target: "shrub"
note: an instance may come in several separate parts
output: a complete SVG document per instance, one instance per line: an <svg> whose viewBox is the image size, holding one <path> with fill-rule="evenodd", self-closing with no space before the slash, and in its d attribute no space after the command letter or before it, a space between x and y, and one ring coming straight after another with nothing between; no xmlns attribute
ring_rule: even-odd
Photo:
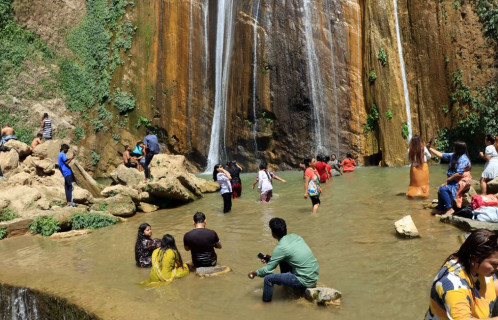
<svg viewBox="0 0 498 320"><path fill-rule="evenodd" d="M371 70L368 76L368 80L370 84L373 84L377 78L376 74L374 70Z"/></svg>
<svg viewBox="0 0 498 320"><path fill-rule="evenodd" d="M0 240L4 239L7 235L7 228L5 227L0 227Z"/></svg>
<svg viewBox="0 0 498 320"><path fill-rule="evenodd" d="M152 125L150 121L145 117L141 115L136 124L136 127L137 129L141 127L142 126L147 127L145 128L150 128Z"/></svg>
<svg viewBox="0 0 498 320"><path fill-rule="evenodd" d="M387 119L390 120L391 120L393 115L392 116L392 111L389 109L388 108L385 114Z"/></svg>
<svg viewBox="0 0 498 320"><path fill-rule="evenodd" d="M92 166L96 166L100 160L100 155L94 151L92 151L94 150L90 151L90 155L92 158L91 166L92 164Z"/></svg>
<svg viewBox="0 0 498 320"><path fill-rule="evenodd" d="M136 103L136 101L132 93L128 92L123 92L119 89L118 88L114 94L114 105L118 110L121 114L127 113L135 109Z"/></svg>
<svg viewBox="0 0 498 320"><path fill-rule="evenodd" d="M367 115L367 121L363 129L364 133L366 133L370 131L373 131L378 121L379 117L378 109L377 108L375 104L374 105L373 103L371 112Z"/></svg>
<svg viewBox="0 0 498 320"><path fill-rule="evenodd" d="M29 228L30 231L34 234L40 234L43 236L49 236L56 232L60 230L59 223L59 222L51 217L47 216L38 216L34 221L30 223Z"/></svg>
<svg viewBox="0 0 498 320"><path fill-rule="evenodd" d="M407 124L405 123L404 122L402 126L402 130L401 132L404 139L408 138L409 134L409 129Z"/></svg>
<svg viewBox="0 0 498 320"><path fill-rule="evenodd" d="M96 229L116 224L118 221L118 219L114 217L93 213L86 214L76 214L71 217L72 228L73 230L84 229Z"/></svg>
<svg viewBox="0 0 498 320"><path fill-rule="evenodd" d="M8 207L0 211L0 221L7 221L12 220L18 217L17 213L12 209Z"/></svg>
<svg viewBox="0 0 498 320"><path fill-rule="evenodd" d="M474 6L474 12L478 14L479 20L482 24L482 29L485 35L490 39L496 43L498 39L498 6L496 1L482 0L471 0L471 2Z"/></svg>
<svg viewBox="0 0 498 320"><path fill-rule="evenodd" d="M81 126L77 126L74 130L74 142L77 143L85 136L85 132L83 128Z"/></svg>
<svg viewBox="0 0 498 320"><path fill-rule="evenodd" d="M378 54L377 58L380 62L382 67L386 66L387 64L387 56L385 50L381 47Z"/></svg>

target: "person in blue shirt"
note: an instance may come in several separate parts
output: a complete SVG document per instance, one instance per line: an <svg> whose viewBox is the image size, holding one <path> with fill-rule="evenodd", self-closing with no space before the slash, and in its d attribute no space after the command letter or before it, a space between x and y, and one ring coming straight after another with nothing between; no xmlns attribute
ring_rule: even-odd
<svg viewBox="0 0 498 320"><path fill-rule="evenodd" d="M436 208L433 212L433 214L444 214L449 215L453 213L452 201L456 199L459 182L464 176L464 172L471 170L471 163L467 154L467 147L465 142L459 141L454 142L454 152L450 153L442 153L435 149L429 147L429 151L444 161L449 161L449 167L446 174L448 179L438 188L438 204Z"/></svg>
<svg viewBox="0 0 498 320"><path fill-rule="evenodd" d="M145 161L144 166L143 164L145 175L145 182L149 181L150 175L150 171L149 166L151 161L154 156L154 155L159 153L159 147L158 140L157 136L153 134L152 130L148 129L147 128L145 138L143 139L143 143L145 147L146 152Z"/></svg>
<svg viewBox="0 0 498 320"><path fill-rule="evenodd" d="M71 169L69 166L70 162L75 158L75 153L71 158L67 158L67 153L70 147L66 144L62 144L60 149L60 153L58 157L58 165L61 172L64 178L64 185L66 198L67 206L76 206L73 200L73 174Z"/></svg>

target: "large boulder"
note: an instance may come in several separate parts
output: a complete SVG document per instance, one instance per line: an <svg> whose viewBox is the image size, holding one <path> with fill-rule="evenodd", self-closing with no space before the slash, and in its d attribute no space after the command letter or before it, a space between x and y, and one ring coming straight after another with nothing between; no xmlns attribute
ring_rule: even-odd
<svg viewBox="0 0 498 320"><path fill-rule="evenodd" d="M193 201L197 198L189 189L185 188L179 180L174 177L170 177L166 179L161 179L160 181L148 183L144 190L154 197L164 199L185 202Z"/></svg>
<svg viewBox="0 0 498 320"><path fill-rule="evenodd" d="M54 174L55 170L55 163L53 162L49 159L41 159L33 157L32 157L31 161L30 161L35 168L38 175L50 175Z"/></svg>
<svg viewBox="0 0 498 320"><path fill-rule="evenodd" d="M487 183L487 193L490 194L497 194L498 192L498 177L492 180Z"/></svg>
<svg viewBox="0 0 498 320"><path fill-rule="evenodd" d="M122 195L131 197L135 203L139 203L141 199L140 195L142 194L139 191L128 186L122 185L115 185L113 186L109 186L105 188L101 191L101 195L105 197L112 197L118 195Z"/></svg>
<svg viewBox="0 0 498 320"><path fill-rule="evenodd" d="M75 186L73 192L73 201L76 203L81 204L85 204L85 205L89 204L93 202L93 197L91 193L88 190Z"/></svg>
<svg viewBox="0 0 498 320"><path fill-rule="evenodd" d="M102 188L85 170L79 163L77 160L73 160L70 164L73 175L77 184L81 187L87 190L95 197L99 197Z"/></svg>
<svg viewBox="0 0 498 320"><path fill-rule="evenodd" d="M441 217L440 221L446 223L452 224L465 231L471 231L483 228L494 231L498 231L498 223L484 222L465 218L452 215L453 216Z"/></svg>
<svg viewBox="0 0 498 320"><path fill-rule="evenodd" d="M65 144L69 144L69 140L59 140L55 139L57 140L49 140L35 147L32 151L32 155L40 159L50 159L52 162L57 163L58 156L60 152L60 146L65 143Z"/></svg>
<svg viewBox="0 0 498 320"><path fill-rule="evenodd" d="M1 222L0 223L0 227L6 228L8 238L9 237L23 235L27 233L29 229L29 224L35 219L31 218L17 218L12 220Z"/></svg>
<svg viewBox="0 0 498 320"><path fill-rule="evenodd" d="M418 231L410 215L408 215L395 222L394 225L397 233L401 236L409 238L418 237L420 236Z"/></svg>
<svg viewBox="0 0 498 320"><path fill-rule="evenodd" d="M32 181L32 176L29 174L25 172L21 172L14 175L9 178L9 184L12 185L30 185Z"/></svg>
<svg viewBox="0 0 498 320"><path fill-rule="evenodd" d="M11 139L12 140L8 140L4 145L16 150L18 153L20 158L24 158L31 154L31 148L26 144L20 141Z"/></svg>
<svg viewBox="0 0 498 320"><path fill-rule="evenodd" d="M122 217L129 217L134 215L136 211L136 206L133 200L128 196L120 195L119 195L105 199L104 204L105 211L106 211L115 216Z"/></svg>
<svg viewBox="0 0 498 320"><path fill-rule="evenodd" d="M18 168L19 164L19 153L14 149L9 150L11 151L5 152L0 152L0 166L2 170L4 175L17 168Z"/></svg>
<svg viewBox="0 0 498 320"><path fill-rule="evenodd" d="M10 207L14 209L18 214L19 216L23 216L30 209L34 209L36 201L41 198L41 193L37 188L26 186L10 186L9 184L9 188L4 188L0 189L0 200L6 200L10 201Z"/></svg>
<svg viewBox="0 0 498 320"><path fill-rule="evenodd" d="M140 172L136 169L132 168L128 168L121 163L111 174L111 178L114 184L120 184L130 186L135 186L139 184L144 181L145 177L144 173Z"/></svg>
<svg viewBox="0 0 498 320"><path fill-rule="evenodd" d="M155 205L144 202L140 202L138 208L141 212L148 213L156 211L160 208L159 207Z"/></svg>

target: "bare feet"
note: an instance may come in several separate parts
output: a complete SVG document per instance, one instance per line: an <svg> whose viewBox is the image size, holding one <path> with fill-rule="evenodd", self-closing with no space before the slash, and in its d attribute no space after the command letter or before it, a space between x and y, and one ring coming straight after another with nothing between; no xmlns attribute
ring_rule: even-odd
<svg viewBox="0 0 498 320"><path fill-rule="evenodd" d="M446 211L447 212L443 214L442 217L447 217L453 215L454 211L454 209L448 209L450 210Z"/></svg>

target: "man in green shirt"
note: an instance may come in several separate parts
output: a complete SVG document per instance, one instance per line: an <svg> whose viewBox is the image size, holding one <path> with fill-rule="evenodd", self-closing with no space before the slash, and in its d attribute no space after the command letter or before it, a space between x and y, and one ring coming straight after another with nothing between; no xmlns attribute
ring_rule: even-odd
<svg viewBox="0 0 498 320"><path fill-rule="evenodd" d="M319 274L319 265L310 248L300 236L295 234L287 234L286 224L284 220L280 218L272 218L269 223L273 238L279 241L266 265L256 271L252 271L247 275L252 280L256 275L264 278L263 301L268 302L272 301L273 289L273 285L284 285L299 289L303 289L316 286ZM282 273L273 274L272 271L280 264ZM285 264L289 268L282 268ZM263 258L261 262L266 262ZM284 269L290 270L288 273Z"/></svg>

